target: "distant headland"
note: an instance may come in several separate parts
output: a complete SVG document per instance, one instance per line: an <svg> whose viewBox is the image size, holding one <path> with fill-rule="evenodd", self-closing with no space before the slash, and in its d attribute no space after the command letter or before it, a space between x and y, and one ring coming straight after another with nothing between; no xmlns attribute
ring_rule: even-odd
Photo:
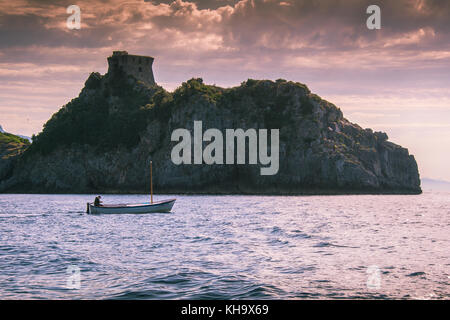
<svg viewBox="0 0 450 320"><path fill-rule="evenodd" d="M109 68L107 74L91 73L78 97L66 104L47 121L42 132L34 136L32 145L22 144L16 148L14 153L4 155L0 162L0 192L61 193L147 193L149 189L149 163L151 159L156 169L153 179L154 187L159 193L242 194L280 194L284 195L307 194L421 194L418 165L408 150L389 141L386 133L364 129L344 118L340 109L311 92L306 85L281 79L274 81L249 79L233 89L204 84L202 79L192 79L185 82L173 92L169 92L156 84L152 68L154 58L129 54L125 51L115 51L108 59ZM225 130L230 128L279 129L279 169L275 175L260 175L260 167L247 164L188 164L176 165L171 160L171 151L176 144L171 138L171 133L179 127L193 132L194 121L202 121L203 129L214 128ZM203 141L203 148L209 143Z"/></svg>

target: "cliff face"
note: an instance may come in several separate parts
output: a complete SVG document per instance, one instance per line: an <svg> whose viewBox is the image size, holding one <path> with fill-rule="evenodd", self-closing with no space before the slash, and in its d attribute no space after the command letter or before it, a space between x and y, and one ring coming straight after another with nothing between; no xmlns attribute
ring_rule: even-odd
<svg viewBox="0 0 450 320"><path fill-rule="evenodd" d="M204 85L200 79L193 79L185 83L172 94L157 86L148 86L131 77L91 74L79 96L61 109L45 126L43 131L15 165L13 174L0 182L0 192L149 192L149 161L154 160L154 189L161 193L238 193L271 194L382 193L421 193L417 163L408 150L388 141L385 133L364 129L346 120L339 109L332 104L311 93L305 85L285 81L249 80L238 87L226 89ZM229 128L280 129L279 173L270 177L260 175L260 165L174 165L171 160L171 150L178 142L171 142L171 133L179 127L192 131L195 119L203 121L203 130L214 128L224 131Z"/></svg>

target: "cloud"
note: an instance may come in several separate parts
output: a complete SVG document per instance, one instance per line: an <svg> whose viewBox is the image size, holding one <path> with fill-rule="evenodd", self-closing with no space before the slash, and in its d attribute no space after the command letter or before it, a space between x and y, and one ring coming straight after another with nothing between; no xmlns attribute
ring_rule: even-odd
<svg viewBox="0 0 450 320"><path fill-rule="evenodd" d="M83 64L87 61L96 63L97 68L104 64L104 56L114 49L124 49L137 54L153 55L171 71L173 66L194 70L210 68L210 74L226 69L231 65L238 65L249 72L271 75L275 69L281 74L288 74L293 70L299 70L306 74L327 69L344 70L370 70L401 68L405 71L409 68L448 67L450 58L450 5L433 0L378 1L382 11L382 29L377 31L369 30L365 27L366 14L365 10L372 1L364 0L305 0L287 1L271 0L163 1L113 0L93 1L81 0L77 2L82 12L82 30L68 30L64 24L68 16L65 10L71 1L54 1L20 0L16 2L5 2L0 5L0 37L0 62L48 64Z"/></svg>
<svg viewBox="0 0 450 320"><path fill-rule="evenodd" d="M69 2L61 1L59 6L54 2L48 1L48 7L45 11L45 2L40 2L39 9L32 10L24 8L21 14L18 8L8 10L14 13L2 14L0 20L4 47L30 44L51 46L56 45L83 47L98 47L106 45L109 37L116 43L129 42L136 37L151 39L159 33L170 30L186 40L207 34L223 39L223 47L234 47L241 51L266 49L270 51L278 48L286 51L300 49L333 51L377 47L392 47L409 45L411 49L420 44L448 48L448 38L450 33L448 20L450 16L449 6L440 7L433 1L417 1L421 5L412 6L410 0L390 1L381 1L383 24L382 30L376 32L368 30L365 26L366 15L365 10L371 1L342 0L324 1L303 0L295 1L262 0L216 1L209 7L205 7L210 1L189 2L180 0L159 2L121 1L80 1L83 27L80 31L72 32L65 30L66 15L63 4ZM143 29L151 31L144 34L135 32ZM172 41L175 45L179 39L172 37ZM68 34L77 34L76 38L68 36ZM39 2L32 1L32 5Z"/></svg>
<svg viewBox="0 0 450 320"><path fill-rule="evenodd" d="M195 4L198 8L203 9L210 9L214 10L220 7L221 7L229 5L233 6L240 0L197 0L193 1L189 1ZM149 2L157 4L170 4L174 1L172 0L159 1L155 0L144 0L144 2Z"/></svg>
<svg viewBox="0 0 450 320"><path fill-rule="evenodd" d="M38 53L54 48L67 52L71 49L77 56L69 60L73 63L79 63L84 60L93 60L92 56L117 48L140 54L152 55L163 62L193 68L205 68L205 62L217 69L228 68L228 64L240 61L239 65L250 71L259 68L278 68L281 72L296 69L350 68L367 69L402 67L426 63L448 65L450 50L449 5L439 6L437 2L430 0L412 1L408 0L390 1L380 1L382 12L382 29L378 31L368 30L365 26L366 15L365 8L372 2L364 0L327 0L317 1L309 0L287 1L272 0L208 1L123 1L117 0L91 1L81 0L77 2L82 12L82 30L68 30L64 24L68 16L65 10L70 1L50 1L20 0L16 4L9 2L0 5L0 26L0 62L26 62L30 61L51 63ZM68 64L68 56L55 54L53 63ZM88 50L80 55L82 49Z"/></svg>

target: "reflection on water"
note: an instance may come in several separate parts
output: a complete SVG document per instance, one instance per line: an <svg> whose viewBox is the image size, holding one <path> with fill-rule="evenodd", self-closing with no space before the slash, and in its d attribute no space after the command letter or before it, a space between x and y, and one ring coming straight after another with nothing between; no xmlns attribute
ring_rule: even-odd
<svg viewBox="0 0 450 320"><path fill-rule="evenodd" d="M172 213L140 215L85 215L85 203L93 200L93 195L0 195L0 298L40 298L195 299L394 298L450 298L450 231L450 193L427 193L415 196L307 196L303 197L257 196L179 196ZM104 202L148 202L147 195L105 195ZM73 273L79 269L79 288L69 289Z"/></svg>

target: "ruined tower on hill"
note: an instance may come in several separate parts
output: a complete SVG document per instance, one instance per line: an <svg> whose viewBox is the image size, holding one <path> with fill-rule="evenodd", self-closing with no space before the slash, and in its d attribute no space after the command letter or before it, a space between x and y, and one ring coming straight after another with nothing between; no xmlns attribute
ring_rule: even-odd
<svg viewBox="0 0 450 320"><path fill-rule="evenodd" d="M154 59L153 57L145 56L133 55L129 55L127 51L113 51L113 55L107 58L108 60L108 67L109 65L108 73L112 74L117 71L120 70L124 71L126 74L134 76L135 78L144 82L150 85L154 85L155 83L153 73L152 66Z"/></svg>

